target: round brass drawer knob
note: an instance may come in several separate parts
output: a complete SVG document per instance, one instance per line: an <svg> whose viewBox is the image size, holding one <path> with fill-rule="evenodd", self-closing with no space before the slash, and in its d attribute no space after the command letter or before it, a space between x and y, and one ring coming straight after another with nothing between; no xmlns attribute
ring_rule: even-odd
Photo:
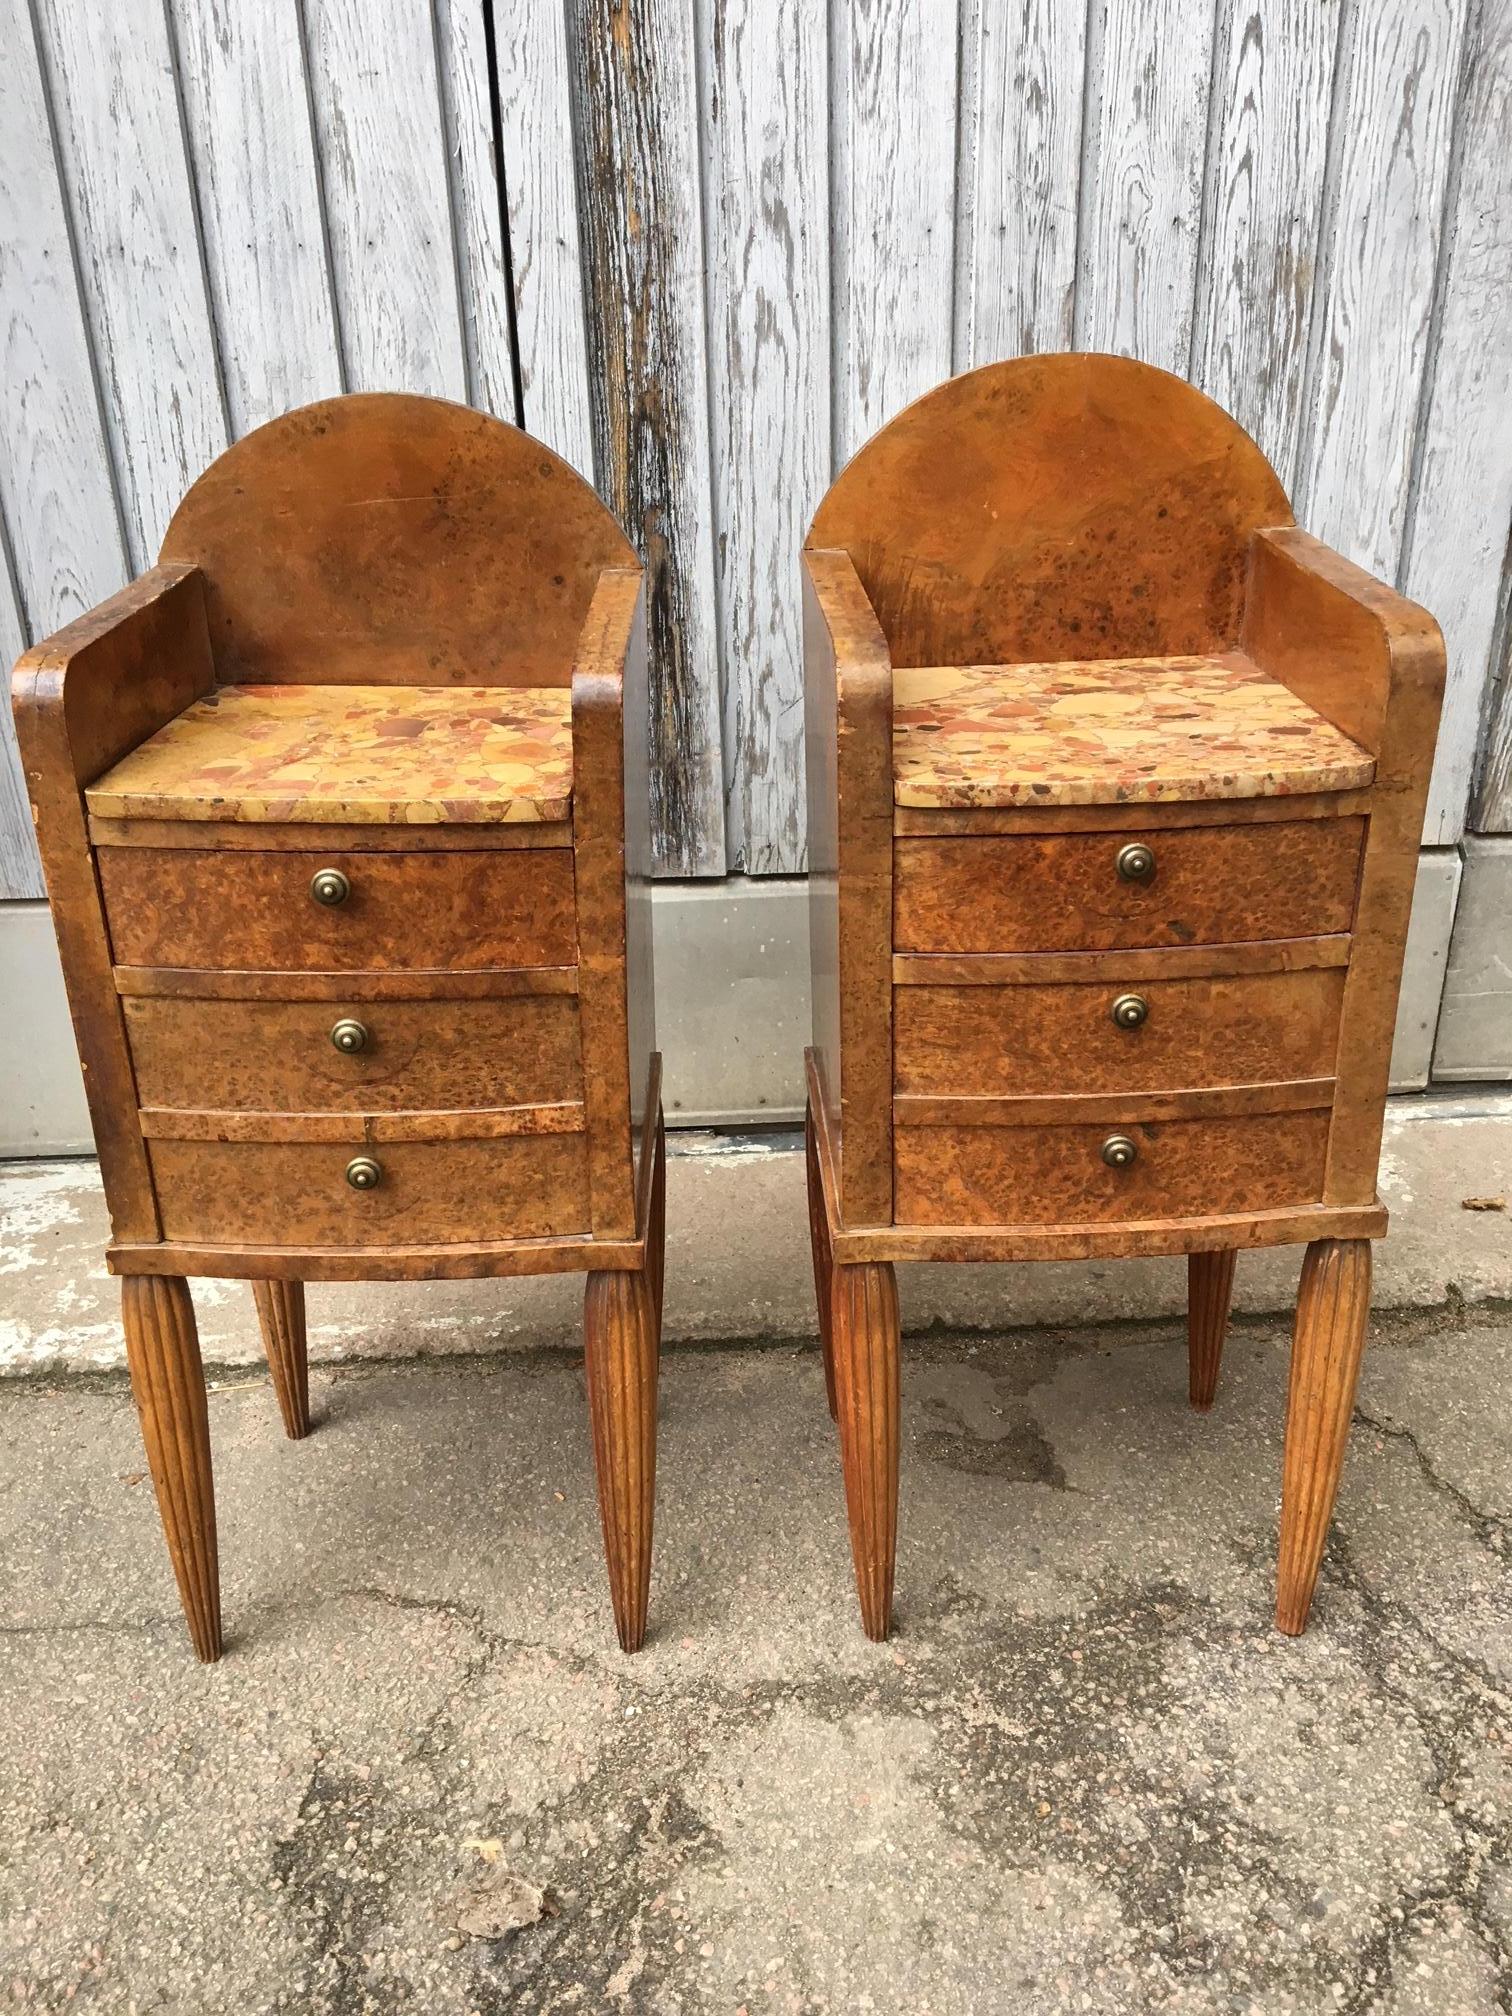
<svg viewBox="0 0 1512 2016"><path fill-rule="evenodd" d="M1136 1159L1138 1151L1135 1143L1127 1135L1116 1134L1109 1137L1102 1145L1101 1156L1104 1163L1111 1168L1122 1169L1132 1165Z"/></svg>
<svg viewBox="0 0 1512 2016"><path fill-rule="evenodd" d="M1153 849L1143 843L1128 843L1121 848L1116 857L1116 868L1119 878L1127 882L1147 883L1154 877L1156 865Z"/></svg>
<svg viewBox="0 0 1512 2016"><path fill-rule="evenodd" d="M362 1022L354 1018L343 1018L334 1025L330 1033L330 1042L340 1053L347 1055L353 1055L365 1050L369 1040L368 1030Z"/></svg>
<svg viewBox="0 0 1512 2016"><path fill-rule="evenodd" d="M1133 992L1121 994L1113 1001L1110 1012L1112 1021L1120 1028L1127 1030L1137 1029L1146 1021L1149 1012L1148 1001L1141 995Z"/></svg>
<svg viewBox="0 0 1512 2016"><path fill-rule="evenodd" d="M335 907L345 902L349 896L351 887L349 879L342 871L332 868L325 868L316 872L310 883L310 893L314 901L325 907Z"/></svg>
<svg viewBox="0 0 1512 2016"><path fill-rule="evenodd" d="M360 1191L372 1190L380 1183L382 1172L379 1163L369 1156L357 1156L348 1163L345 1173L348 1184L353 1188Z"/></svg>

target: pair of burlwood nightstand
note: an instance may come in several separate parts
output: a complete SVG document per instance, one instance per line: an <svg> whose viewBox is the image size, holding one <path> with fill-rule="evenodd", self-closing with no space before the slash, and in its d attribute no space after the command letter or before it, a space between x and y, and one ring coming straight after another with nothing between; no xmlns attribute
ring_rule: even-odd
<svg viewBox="0 0 1512 2016"><path fill-rule="evenodd" d="M1444 664L1433 620L1296 529L1277 477L1242 430L1180 380L1113 357L1050 357L985 368L936 390L887 427L845 468L819 509L803 556L815 991L806 1160L819 1315L865 1630L888 1633L898 1511L899 1333L894 1261L1190 1255L1190 1399L1212 1402L1239 1248L1305 1242L1286 1431L1277 1623L1304 1627L1341 1467L1365 1325L1390 1040ZM584 1271L587 1385L612 1602L621 1645L642 1643L650 1570L665 1173L646 902L645 629L639 563L605 509L570 469L515 429L456 406L395 395L335 399L274 422L232 448L188 492L152 573L21 660L15 704L123 1279L128 1358L158 1501L197 1651L217 1656L220 1624L207 1406L186 1276L251 1278L287 1431L307 1428L303 1283Z"/></svg>

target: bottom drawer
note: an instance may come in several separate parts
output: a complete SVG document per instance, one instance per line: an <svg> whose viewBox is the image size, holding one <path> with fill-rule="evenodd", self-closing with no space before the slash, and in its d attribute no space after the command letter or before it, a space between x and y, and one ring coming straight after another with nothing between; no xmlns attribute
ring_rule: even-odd
<svg viewBox="0 0 1512 2016"><path fill-rule="evenodd" d="M1323 1109L1248 1116L1110 1125L1012 1126L897 1126L895 1133L896 1222L923 1225L1005 1225L1101 1223L1234 1214L1311 1203L1321 1198L1330 1112ZM1135 1159L1127 1168L1110 1167L1102 1158L1103 1145L1116 1133L1134 1142Z"/></svg>
<svg viewBox="0 0 1512 2016"><path fill-rule="evenodd" d="M588 1214L585 1135L551 1134L481 1140L407 1141L366 1148L355 1142L219 1142L157 1139L148 1143L164 1238L198 1244L343 1247L466 1244L587 1232ZM380 1166L379 1182L371 1189L357 1190L346 1180L346 1167L356 1156L371 1156Z"/></svg>

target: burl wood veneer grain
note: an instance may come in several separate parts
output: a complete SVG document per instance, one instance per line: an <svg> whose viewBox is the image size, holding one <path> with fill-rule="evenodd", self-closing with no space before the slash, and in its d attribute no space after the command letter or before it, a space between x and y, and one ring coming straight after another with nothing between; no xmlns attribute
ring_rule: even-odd
<svg viewBox="0 0 1512 2016"><path fill-rule="evenodd" d="M1002 953L1217 943L1345 932L1352 920L1365 822L1356 818L1144 832L1139 837L1155 854L1156 870L1148 884L1121 880L1115 863L1123 842L1117 834L988 837L962 840L900 839L895 844L894 939L898 951Z"/></svg>
<svg viewBox="0 0 1512 2016"><path fill-rule="evenodd" d="M221 1645L204 1389L185 1275L251 1278L288 1432L306 1426L305 1280L444 1280L579 1271L630 1279L606 1300L660 1314L666 1196L647 911L646 618L635 552L588 485L536 441L482 413L406 395L366 395L320 403L255 431L204 474L173 518L157 568L25 656L14 681L18 727L114 1230L108 1264L124 1277L128 1350L163 1520L197 1651L212 1659ZM649 1551L649 1467L641 1465L644 1519L610 1563L623 1642L639 1643ZM328 1040L339 1015L370 1021L371 1043L348 1056ZM319 867L349 877L347 900L324 908L309 889ZM352 1189L345 1168L359 1150L381 1164L377 1189Z"/></svg>
<svg viewBox="0 0 1512 2016"><path fill-rule="evenodd" d="M1377 769L1356 909L1357 934L1341 1021L1339 1088L1325 1192L1328 1201L1343 1204L1366 1201L1375 1191L1401 971L1446 668L1444 640L1434 617L1303 532L1293 528L1266 533L1255 540L1251 591L1245 614L1245 644L1255 659L1376 755Z"/></svg>
<svg viewBox="0 0 1512 2016"><path fill-rule="evenodd" d="M481 412L429 398L382 392L323 400L254 430L218 459L187 492L165 534L162 558L202 569L216 674L221 682L509 686L566 685L590 602L604 569L637 569L636 554L590 486L549 449Z"/></svg>
<svg viewBox="0 0 1512 2016"><path fill-rule="evenodd" d="M1029 358L966 373L924 395L865 445L835 480L815 516L806 545L849 553L897 666L992 664L1211 652L1236 642L1244 600L1251 533L1292 523L1284 488L1258 448L1226 414L1184 382L1131 360L1082 353Z"/></svg>
<svg viewBox="0 0 1512 2016"><path fill-rule="evenodd" d="M130 995L123 1003L140 1101L144 1106L277 1112L374 1112L525 1105L582 1099L577 1000L566 994L487 1000L366 1000L360 994L317 1001L214 1000ZM367 1034L363 1049L349 1056L332 1045L332 1031L344 1020L358 1020Z"/></svg>
<svg viewBox="0 0 1512 2016"><path fill-rule="evenodd" d="M894 992L895 1084L901 1094L1036 1094L1146 1091L1177 1086L1225 1086L1332 1076L1345 972L1336 968L1302 972L1045 986L901 986ZM1127 1029L1113 1020L1113 1005L1131 993L1148 1007L1144 1023Z"/></svg>
<svg viewBox="0 0 1512 2016"><path fill-rule="evenodd" d="M587 1230L585 1143L580 1133L481 1140L401 1141L365 1148L361 1140L261 1142L153 1139L149 1151L166 1239L182 1241L279 1247L291 1238L343 1247L380 1247L396 1244L457 1244L580 1233ZM344 1176L349 1161L369 1152L381 1163L382 1181L370 1191L354 1190Z"/></svg>
<svg viewBox="0 0 1512 2016"><path fill-rule="evenodd" d="M814 1043L822 1096L830 1103L844 1216L856 1223L887 1223L892 1213L890 1094L892 1056L891 997L887 966L892 947L892 668L887 646L848 555L811 550L803 555L806 710L811 807L811 919Z"/></svg>
<svg viewBox="0 0 1512 2016"><path fill-rule="evenodd" d="M570 964L577 955L572 858L559 851L382 854L277 852L236 854L113 847L99 852L98 869L115 958L120 965L335 971L371 969L471 969ZM309 892L316 871L336 868L350 879L351 893L343 904L326 909Z"/></svg>
<svg viewBox="0 0 1512 2016"><path fill-rule="evenodd" d="M896 1126L895 1139L898 1222L945 1226L1083 1223L1202 1216L1220 1199L1225 1212L1245 1212L1315 1202L1321 1195L1329 1113L1319 1110L1156 1123L1107 1121L1088 1126ZM1112 1169L1101 1160L1102 1143L1115 1132L1133 1139L1139 1155L1131 1168Z"/></svg>
<svg viewBox="0 0 1512 2016"><path fill-rule="evenodd" d="M32 807L112 1228L117 1239L154 1239L159 1230L147 1161L134 1121L135 1098L127 1043L111 975L111 948L100 906L93 855L88 844L81 787L209 687L213 678L201 578L193 569L159 566L24 655L13 671L13 702L20 752Z"/></svg>
<svg viewBox="0 0 1512 2016"><path fill-rule="evenodd" d="M1297 529L1280 482L1245 432L1186 383L1129 360L1084 355L1016 360L962 375L905 410L849 462L816 513L806 553L815 618L807 640L810 818L817 863L810 1184L816 1278L893 1261L1189 1255L1189 1385L1194 1406L1213 1399L1238 1248L1308 1241L1293 1377L1278 1623L1302 1628L1337 1480L1368 1289L1368 1246L1386 1227L1375 1189L1395 1008L1444 671L1443 641L1431 617ZM891 979L884 999L876 928L846 938L836 919L867 916L888 876L865 838L868 807L846 806L841 769L876 762L883 723L894 746ZM854 1143L884 1141L878 1059L894 1060L892 1219L853 1212ZM893 667L892 692L846 714L840 639L865 637L867 665ZM863 1616L875 1628L877 1568L860 1541L871 1512L850 1504ZM1136 839L1155 854L1154 874L1119 878L1118 849ZM1100 1152L1115 1131L1138 1147L1131 1166L1108 1168ZM1123 991L1145 996L1149 1015L1107 1019Z"/></svg>

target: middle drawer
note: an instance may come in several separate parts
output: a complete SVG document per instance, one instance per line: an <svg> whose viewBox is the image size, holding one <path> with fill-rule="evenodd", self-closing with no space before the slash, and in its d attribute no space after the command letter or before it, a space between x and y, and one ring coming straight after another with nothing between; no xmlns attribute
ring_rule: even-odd
<svg viewBox="0 0 1512 2016"><path fill-rule="evenodd" d="M1202 1088L1332 1077L1335 1064L1345 968L1337 965L1320 969L1174 978L1153 975L1052 984L903 984L894 990L895 1089L901 1094L1022 1096ZM935 961L900 961L914 978Z"/></svg>
<svg viewBox="0 0 1512 2016"><path fill-rule="evenodd" d="M258 1000L129 995L122 998L140 1104L148 1108L284 1113L307 1111L386 1112L491 1108L580 1101L582 1090L577 996L552 993L481 999Z"/></svg>

